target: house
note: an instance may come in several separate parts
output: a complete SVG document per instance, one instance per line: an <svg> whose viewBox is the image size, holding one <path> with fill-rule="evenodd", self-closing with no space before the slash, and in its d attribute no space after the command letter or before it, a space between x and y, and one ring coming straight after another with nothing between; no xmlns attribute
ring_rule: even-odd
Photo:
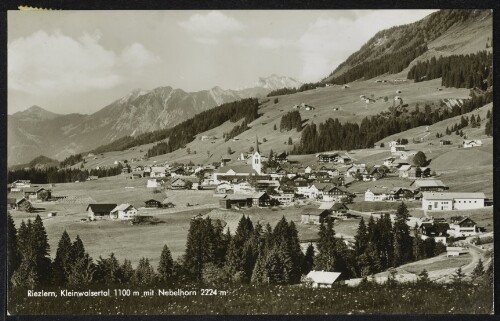
<svg viewBox="0 0 500 321"><path fill-rule="evenodd" d="M159 201L154 199L150 199L150 200L145 201L145 207L148 208L161 208L163 204Z"/></svg>
<svg viewBox="0 0 500 321"><path fill-rule="evenodd" d="M485 197L484 193L457 193L443 192L439 193L435 192L422 192L422 208L425 212L425 210L435 211L452 210L462 210L482 208L484 207L484 203Z"/></svg>
<svg viewBox="0 0 500 321"><path fill-rule="evenodd" d="M410 169L411 171L412 167L411 165L403 165L398 169L399 173L399 177L402 178L409 178L410 174ZM415 173L413 170L412 174L414 175Z"/></svg>
<svg viewBox="0 0 500 321"><path fill-rule="evenodd" d="M221 208L227 209L231 209L233 207L240 208L247 207L251 207L253 203L253 201L252 196L247 195L235 194L228 194L218 201Z"/></svg>
<svg viewBox="0 0 500 321"><path fill-rule="evenodd" d="M125 220L129 220L132 219L138 215L138 213L137 209L133 206L129 204L125 203L117 206L110 212L110 217L113 219Z"/></svg>
<svg viewBox="0 0 500 321"><path fill-rule="evenodd" d="M31 187L29 188L25 188L24 191L25 198L29 200L42 200L44 197L45 192L47 196L47 199L51 198L51 191L46 189L42 187Z"/></svg>
<svg viewBox="0 0 500 321"><path fill-rule="evenodd" d="M30 180L17 180L11 183L11 192L19 192L23 190L25 188L29 188L31 187L31 183Z"/></svg>
<svg viewBox="0 0 500 321"><path fill-rule="evenodd" d="M428 179L426 180L416 180L410 185L414 185L416 189L417 190L421 192L439 192L444 191L449 189L450 188L441 181L441 180Z"/></svg>
<svg viewBox="0 0 500 321"><path fill-rule="evenodd" d="M336 161L338 157L338 153L321 153L316 155L317 158L318 156L318 161L321 163L329 163L336 162Z"/></svg>
<svg viewBox="0 0 500 321"><path fill-rule="evenodd" d="M221 156L220 166L224 166L228 163L231 162L232 159L230 155L223 155L225 156Z"/></svg>
<svg viewBox="0 0 500 321"><path fill-rule="evenodd" d="M262 207L267 207L271 205L271 199L269 195L265 192L257 192L259 193L254 193L252 196L252 204L253 206Z"/></svg>
<svg viewBox="0 0 500 321"><path fill-rule="evenodd" d="M410 179L421 178L422 176L422 171L420 167L415 166L411 166L407 172L407 176L406 177ZM428 168L426 168L427 172L428 172L431 170ZM401 174L401 169L400 172Z"/></svg>
<svg viewBox="0 0 500 321"><path fill-rule="evenodd" d="M307 208L302 211L301 218L301 223L304 224L321 224L325 219L331 215L331 211L327 209L321 209Z"/></svg>
<svg viewBox="0 0 500 321"><path fill-rule="evenodd" d="M474 221L468 217L466 217L459 221L453 221L449 226L450 229L448 231L449 234L457 238L464 237L472 236L476 235L480 233L480 229Z"/></svg>
<svg viewBox="0 0 500 321"><path fill-rule="evenodd" d="M394 163L394 161L397 159L394 157L387 157L386 159L385 157L383 164L388 167L392 167Z"/></svg>
<svg viewBox="0 0 500 321"><path fill-rule="evenodd" d="M344 89L352 88L348 85L346 84L341 87Z"/></svg>
<svg viewBox="0 0 500 321"><path fill-rule="evenodd" d="M173 189L199 189L199 178L195 177L189 177L185 176L187 177L178 177L171 181L170 187Z"/></svg>
<svg viewBox="0 0 500 321"><path fill-rule="evenodd" d="M338 279L341 274L341 273L337 272L315 271L311 271L307 274L307 278L311 280L312 282L312 287L317 288L326 288L331 287L334 282Z"/></svg>
<svg viewBox="0 0 500 321"><path fill-rule="evenodd" d="M348 210L347 206L343 203L337 202L332 206L330 210L331 210L333 214L345 214L349 211Z"/></svg>
<svg viewBox="0 0 500 321"><path fill-rule="evenodd" d="M309 111L317 109L315 107L307 105L305 108L305 110Z"/></svg>
<svg viewBox="0 0 500 321"><path fill-rule="evenodd" d="M270 195L270 197L273 201L274 200L280 204L287 205L293 203L294 199L294 194L292 190L292 193L284 193L282 194Z"/></svg>
<svg viewBox="0 0 500 321"><path fill-rule="evenodd" d="M136 165L133 169L134 172L142 172L144 171L144 167L139 165L137 167Z"/></svg>
<svg viewBox="0 0 500 321"><path fill-rule="evenodd" d="M247 181L243 181L233 185L233 187L234 193L239 194L252 194L256 192L256 188L253 186Z"/></svg>
<svg viewBox="0 0 500 321"><path fill-rule="evenodd" d="M405 145L401 145L397 144L390 147L390 150L393 155L399 155L400 153L405 151L406 149Z"/></svg>
<svg viewBox="0 0 500 321"><path fill-rule="evenodd" d="M313 172L313 168L311 166L307 166L304 170L304 173L307 174L311 174Z"/></svg>
<svg viewBox="0 0 500 321"><path fill-rule="evenodd" d="M149 166L145 166L147 167L144 167L143 173L143 177L150 177L151 175L152 168Z"/></svg>
<svg viewBox="0 0 500 321"><path fill-rule="evenodd" d="M472 140L463 140L462 144L463 148L467 148L478 147L482 146L482 141L478 139L474 139Z"/></svg>
<svg viewBox="0 0 500 321"><path fill-rule="evenodd" d="M152 166L151 169L150 174L149 176L153 178L159 178L166 177L167 169L166 167L162 166Z"/></svg>
<svg viewBox="0 0 500 321"><path fill-rule="evenodd" d="M26 210L32 207L31 203L25 198L21 198L17 200L16 199L15 209L20 210Z"/></svg>
<svg viewBox="0 0 500 321"><path fill-rule="evenodd" d="M346 156L339 156L336 161L337 163L342 164L348 164L352 162L350 161L352 161L350 157Z"/></svg>
<svg viewBox="0 0 500 321"><path fill-rule="evenodd" d="M89 176L87 179L87 181L98 180L98 176Z"/></svg>
<svg viewBox="0 0 500 321"><path fill-rule="evenodd" d="M447 257L452 256L459 256L459 255L468 253L468 251L462 247L446 247L447 255Z"/></svg>
<svg viewBox="0 0 500 321"><path fill-rule="evenodd" d="M392 189L391 193L394 197L394 199L401 200L411 200L415 199L415 192L412 190L408 188L402 187L399 187Z"/></svg>
<svg viewBox="0 0 500 321"><path fill-rule="evenodd" d="M124 166L126 167L123 167L121 173L124 174L128 174L130 171L128 166Z"/></svg>
<svg viewBox="0 0 500 321"><path fill-rule="evenodd" d="M216 189L216 193L219 194L225 194L231 192L233 192L233 186L230 184L226 182L225 182L218 185L217 185Z"/></svg>
<svg viewBox="0 0 500 321"><path fill-rule="evenodd" d="M354 197L352 196L354 195L344 188L338 186L334 186L330 184L326 183L320 183L318 184L320 189L318 195L319 193L319 198L323 200L323 201L332 202L341 202L343 198L348 197ZM320 184L324 184L325 185L320 185Z"/></svg>
<svg viewBox="0 0 500 321"><path fill-rule="evenodd" d="M387 189L379 188L370 188L372 189L367 189L365 193L365 201L369 201L371 202L375 201L379 201L394 200L394 195L390 192L392 191L387 191Z"/></svg>
<svg viewBox="0 0 500 321"><path fill-rule="evenodd" d="M451 145L452 144L451 141L447 140L440 140L439 142L441 146L447 145Z"/></svg>
<svg viewBox="0 0 500 321"><path fill-rule="evenodd" d="M280 163L284 163L288 162L288 154L286 152L282 152L282 153L274 155L274 160Z"/></svg>
<svg viewBox="0 0 500 321"><path fill-rule="evenodd" d="M106 204L102 203L104 204L90 204L88 205L86 210L88 214L89 220L92 221L105 218L109 218L112 210L118 205L116 204Z"/></svg>
<svg viewBox="0 0 500 321"><path fill-rule="evenodd" d="M161 184L161 182L159 180L155 179L148 179L147 182L147 186L145 187L150 188L158 188Z"/></svg>

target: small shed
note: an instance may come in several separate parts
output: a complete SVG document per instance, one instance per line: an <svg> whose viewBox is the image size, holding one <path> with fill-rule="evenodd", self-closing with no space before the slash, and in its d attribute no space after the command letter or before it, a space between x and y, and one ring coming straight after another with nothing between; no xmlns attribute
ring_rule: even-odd
<svg viewBox="0 0 500 321"><path fill-rule="evenodd" d="M331 212L330 210L324 209L304 209L302 212L301 219L301 223L304 224L321 224L326 218L330 216Z"/></svg>
<svg viewBox="0 0 500 321"><path fill-rule="evenodd" d="M307 278L311 280L312 282L312 286L316 288L327 287L331 287L336 280L340 277L341 273L339 272L316 271L311 271L307 274Z"/></svg>

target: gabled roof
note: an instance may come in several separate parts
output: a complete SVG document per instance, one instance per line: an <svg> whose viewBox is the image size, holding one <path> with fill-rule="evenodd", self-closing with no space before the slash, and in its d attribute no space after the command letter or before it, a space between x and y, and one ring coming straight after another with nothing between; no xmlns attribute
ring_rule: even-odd
<svg viewBox="0 0 500 321"><path fill-rule="evenodd" d="M162 202L155 199L148 199L150 200L146 200L145 203L152 202L160 203Z"/></svg>
<svg viewBox="0 0 500 321"><path fill-rule="evenodd" d="M133 206L127 203L123 204L122 204L115 207L111 212L112 213L119 211L125 211L129 209L130 208L134 208Z"/></svg>
<svg viewBox="0 0 500 321"><path fill-rule="evenodd" d="M253 174L257 174L251 165L228 165L218 168L215 172L215 173L222 174L229 172L228 171L232 170L236 173Z"/></svg>
<svg viewBox="0 0 500 321"><path fill-rule="evenodd" d="M106 212L110 212L118 205L116 204L106 204L102 203L104 204L89 204L86 210L87 212L90 207L93 212L101 212L99 213Z"/></svg>
<svg viewBox="0 0 500 321"><path fill-rule="evenodd" d="M405 171L410 170L412 166L410 165L403 165L398 169L401 171Z"/></svg>
<svg viewBox="0 0 500 321"><path fill-rule="evenodd" d="M315 271L310 271L307 275L307 277L311 279L312 281L316 283L327 284L332 284L338 279L341 274L340 272L335 272Z"/></svg>
<svg viewBox="0 0 500 321"><path fill-rule="evenodd" d="M32 187L24 189L24 192L35 193L39 192L41 190L45 190L45 188L41 187Z"/></svg>
<svg viewBox="0 0 500 321"><path fill-rule="evenodd" d="M263 196L268 194L265 192L258 192L253 194L252 193L252 198L255 199L259 199Z"/></svg>
<svg viewBox="0 0 500 321"><path fill-rule="evenodd" d="M332 206L331 210L334 211L335 211L344 210L342 209L348 210L347 206L343 203L336 203Z"/></svg>
<svg viewBox="0 0 500 321"><path fill-rule="evenodd" d="M448 187L440 180L415 180L414 184L415 184L416 187Z"/></svg>
<svg viewBox="0 0 500 321"><path fill-rule="evenodd" d="M389 194L392 192L387 189L381 188L369 188L365 193L369 191L373 193L374 194Z"/></svg>
<svg viewBox="0 0 500 321"><path fill-rule="evenodd" d="M472 218L466 217L465 218L454 224L459 225L460 225L465 222L467 221L471 221L473 224L477 224L471 219Z"/></svg>

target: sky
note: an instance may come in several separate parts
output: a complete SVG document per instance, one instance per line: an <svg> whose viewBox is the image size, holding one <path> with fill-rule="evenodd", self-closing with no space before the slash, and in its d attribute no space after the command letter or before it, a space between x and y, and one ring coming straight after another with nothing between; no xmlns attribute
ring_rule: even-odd
<svg viewBox="0 0 500 321"><path fill-rule="evenodd" d="M253 86L259 78L274 74L291 77L303 82L317 81L326 76L379 31L393 26L415 22L436 10L294 10L252 11L230 10L226 11L8 11L8 110L10 114L38 105L52 112L63 114L75 113L90 114L104 107L115 100L138 88L149 90L157 87L170 86L188 91L197 91L219 86L225 89L239 89Z"/></svg>

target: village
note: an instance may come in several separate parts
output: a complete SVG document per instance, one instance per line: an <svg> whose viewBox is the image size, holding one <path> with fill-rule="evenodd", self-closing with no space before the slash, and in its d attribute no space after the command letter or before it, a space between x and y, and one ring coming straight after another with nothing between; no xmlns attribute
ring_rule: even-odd
<svg viewBox="0 0 500 321"><path fill-rule="evenodd" d="M353 248L355 230L361 216L366 220L371 216L379 218L388 213L393 221L397 205L405 201L411 212L407 225L423 239L430 238L447 246L447 257L466 255L471 251L485 251L483 244L492 243L492 227L479 224L470 217L469 211L481 211L492 207L493 200L480 192L462 192L451 189L430 166L416 166L415 161L416 151L407 149L404 140L390 141L383 148L387 156L378 163L367 164L356 161L355 152L330 152L318 153L308 162L297 161L286 152L264 154L259 147L258 137L249 151L222 156L219 162L205 165L156 163L148 165L133 165L134 161L118 161L114 163L123 165L122 174L112 178L131 183L147 193L136 193L145 196L140 202L135 197L128 202L97 202L91 197L74 197L56 191L58 186L33 184L23 179L8 185L9 194L8 204L13 213L37 211L38 206L45 205L46 219L55 219L67 209L67 204L78 205L76 211L85 215L79 214L80 222L98 226L106 222L130 222L134 224L161 222L162 217L174 215L179 212L190 213L192 217L210 217L224 222L226 232L235 233L240 216L262 217L264 222L271 217L277 220L276 208L282 209L277 214L297 220L304 252L309 244L314 245L318 226L328 218L333 218L341 236L349 247ZM312 271L312 278L326 278L333 283L339 276L331 272ZM483 146L480 140L464 139L460 148L465 149ZM76 185L97 184L105 179L90 175L85 182L75 182ZM443 278L442 272L436 271L435 279ZM136 187L125 186L125 190L135 191ZM378 280L387 280L387 274ZM350 282L357 285L358 279ZM190 195L200 195L198 199ZM61 204L66 204L61 212ZM425 160L421 165L427 165Z"/></svg>

